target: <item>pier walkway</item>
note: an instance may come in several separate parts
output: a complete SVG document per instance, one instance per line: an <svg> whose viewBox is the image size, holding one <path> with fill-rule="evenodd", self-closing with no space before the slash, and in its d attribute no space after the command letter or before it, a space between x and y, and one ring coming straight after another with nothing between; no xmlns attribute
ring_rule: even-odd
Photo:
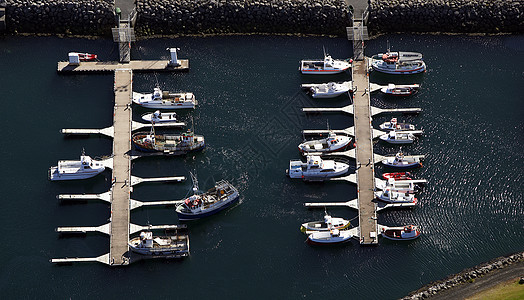
<svg viewBox="0 0 524 300"><path fill-rule="evenodd" d="M371 123L371 110L369 93L364 93L358 92L354 94L354 126L356 147L357 181L358 188L357 192L359 212L360 240L360 244L378 244L376 206L374 201L375 197L374 193L375 183L373 153L373 139ZM369 82L367 60L363 60L354 62L352 70L353 74L352 77L355 85L359 87L369 89Z"/></svg>
<svg viewBox="0 0 524 300"><path fill-rule="evenodd" d="M115 72L115 95L114 118L114 130L113 149L114 157L112 198L111 205L111 220L110 251L111 265L124 265L130 263L127 257L129 236L129 206L131 174L130 173L130 160L126 153L131 149L131 121L132 77L132 69L120 69Z"/></svg>

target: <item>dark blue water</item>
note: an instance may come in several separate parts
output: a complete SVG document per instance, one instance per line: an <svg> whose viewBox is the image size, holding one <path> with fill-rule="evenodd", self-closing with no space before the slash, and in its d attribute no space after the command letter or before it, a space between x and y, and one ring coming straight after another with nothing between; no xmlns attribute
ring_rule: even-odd
<svg viewBox="0 0 524 300"><path fill-rule="evenodd" d="M63 39L52 37L2 37L0 44L0 79L4 136L0 159L4 172L1 180L3 204L0 214L2 233L0 288L3 298L114 298L133 297L174 298L316 298L391 299L400 297L422 285L500 255L522 250L524 244L522 191L523 122L524 36L475 37L420 35L388 35L367 42L366 54L371 55L384 50L388 39L393 50L422 51L428 66L427 74L409 79L394 79L399 83L421 82L421 91L412 98L392 100L375 94L371 102L378 107L421 107L425 111L417 116L398 116L424 129L425 135L414 144L403 148L406 153L427 155L423 168L414 172L416 177L429 179L416 208L379 213L379 224L390 225L416 224L422 226L423 236L414 242L400 243L382 240L377 247L362 247L355 241L339 247L309 247L299 229L301 222L322 218L323 210L306 210L302 203L314 201L346 201L356 197L356 187L347 183L307 184L284 177L289 160L300 157L296 147L302 141L301 130L325 128L327 120L332 128L344 128L354 125L351 117L339 114L305 116L300 109L304 106L342 106L350 103L346 95L332 100L311 100L300 91L301 82L323 82L327 78L301 76L297 70L299 59L321 57L323 45L336 58L351 57L351 46L345 39L245 36L143 40L137 43L132 54L135 59L168 59L167 47L181 47L180 57L190 59L191 72L183 74L134 74L134 90L146 92L158 81L164 89L193 91L201 102L196 110L179 114L183 120L194 119L196 133L204 135L208 146L204 152L178 158L146 158L133 162L133 174L142 177L185 175L196 169L202 189L210 188L215 180L228 179L241 190L241 203L214 217L190 225L191 258L180 261L142 261L125 268L112 268L99 264L51 265L48 260L55 257L91 257L108 252L109 238L93 233L86 237L60 238L53 230L58 226L89 226L105 224L110 216L109 205L99 202L70 205L60 204L54 197L62 193L102 193L110 187L110 172L82 182L48 182L46 171L60 159L77 159L83 147L91 157L111 154L112 142L109 138L66 139L58 132L62 128L100 128L112 125L113 75L57 75L55 62L66 59L70 50L98 53L102 60L117 60L117 52L111 40ZM191 182L175 184L145 184L134 188L133 198L144 201L182 198L189 192ZM132 211L130 220L137 224L178 224L174 210L161 207ZM343 208L331 208L331 214L353 220L358 212ZM399 149L377 142L375 151L380 154L393 154ZM372 74L372 80L384 84L393 78ZM373 120L375 127L392 117L382 114ZM328 80L347 80L349 75L330 76ZM135 109L135 119L145 110Z"/></svg>

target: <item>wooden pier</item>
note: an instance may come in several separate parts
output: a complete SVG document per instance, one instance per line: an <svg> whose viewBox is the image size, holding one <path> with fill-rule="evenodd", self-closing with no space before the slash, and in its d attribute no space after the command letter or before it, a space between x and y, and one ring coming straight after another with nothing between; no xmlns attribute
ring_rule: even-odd
<svg viewBox="0 0 524 300"><path fill-rule="evenodd" d="M127 69L132 70L135 72L162 72L185 71L189 70L189 60L178 60L179 66L172 65L169 60L154 60L136 61L131 61L126 63L116 62L103 62L91 61L81 62L77 65L73 65L66 61L58 62L57 72L62 73L102 73L115 72L116 70Z"/></svg>

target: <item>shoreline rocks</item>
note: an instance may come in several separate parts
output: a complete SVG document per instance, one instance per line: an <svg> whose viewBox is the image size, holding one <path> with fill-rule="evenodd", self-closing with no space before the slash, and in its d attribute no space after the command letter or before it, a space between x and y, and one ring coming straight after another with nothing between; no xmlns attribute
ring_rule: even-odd
<svg viewBox="0 0 524 300"><path fill-rule="evenodd" d="M460 273L451 275L444 279L430 283L427 285L415 291L411 292L408 296L401 298L401 300L418 300L427 298L440 292L462 284L474 281L476 277L477 279L491 272L508 266L521 261L524 260L524 252L517 253L505 256L494 259L486 263L481 264L475 267L464 270Z"/></svg>
<svg viewBox="0 0 524 300"><path fill-rule="evenodd" d="M436 32L459 33L524 33L524 6L520 0L392 0L371 0L368 28L371 33L404 32Z"/></svg>

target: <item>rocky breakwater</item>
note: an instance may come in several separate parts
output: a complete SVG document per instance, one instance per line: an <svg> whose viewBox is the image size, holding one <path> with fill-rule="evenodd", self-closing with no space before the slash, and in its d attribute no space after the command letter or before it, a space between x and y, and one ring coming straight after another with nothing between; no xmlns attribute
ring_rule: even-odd
<svg viewBox="0 0 524 300"><path fill-rule="evenodd" d="M87 35L106 35L111 34L110 28L115 25L114 2L109 0L20 0L6 0L6 26L8 32L29 33L55 33Z"/></svg>
<svg viewBox="0 0 524 300"><path fill-rule="evenodd" d="M513 33L524 32L524 6L522 0L371 0L368 28L372 33L401 32L440 32L463 33Z"/></svg>
<svg viewBox="0 0 524 300"><path fill-rule="evenodd" d="M463 285L474 282L478 278L488 275L493 272L521 262L524 260L524 252L514 254L497 258L489 262L480 265L473 268L467 269L458 274L452 275L443 280L431 283L416 291L412 292L407 296L400 300L419 300L427 298L454 287L459 288Z"/></svg>
<svg viewBox="0 0 524 300"><path fill-rule="evenodd" d="M137 0L138 19L135 28L137 33L146 35L157 34L188 34L205 33L214 34L237 33L292 33L315 34L345 35L345 27L350 25L350 17L348 13L348 9L343 0L259 0L255 1L247 0L180 0L176 1L166 0Z"/></svg>

